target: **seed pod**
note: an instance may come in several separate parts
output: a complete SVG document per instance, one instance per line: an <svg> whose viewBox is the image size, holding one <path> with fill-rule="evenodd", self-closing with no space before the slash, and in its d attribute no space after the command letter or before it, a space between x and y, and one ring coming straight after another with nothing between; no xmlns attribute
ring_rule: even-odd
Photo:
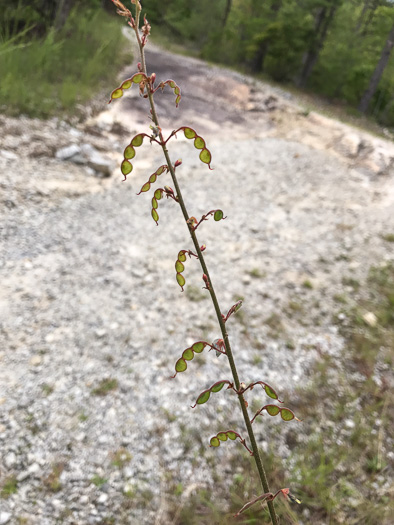
<svg viewBox="0 0 394 525"><path fill-rule="evenodd" d="M122 82L122 84L111 93L110 98L108 104L112 102L112 100L118 99L123 96L123 91L130 88L134 84L139 84L143 83L144 85L149 82L148 78L144 73L140 72L135 74L131 77Z"/></svg>

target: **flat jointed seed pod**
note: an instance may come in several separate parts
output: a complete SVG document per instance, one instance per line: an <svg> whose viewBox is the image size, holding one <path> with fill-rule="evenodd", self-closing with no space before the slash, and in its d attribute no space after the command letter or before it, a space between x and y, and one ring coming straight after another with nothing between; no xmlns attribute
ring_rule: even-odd
<svg viewBox="0 0 394 525"><path fill-rule="evenodd" d="M257 416L261 414L264 410L271 416L277 416L279 413L284 421L290 421L294 419L298 421L302 421L296 417L292 410L289 409L285 407L279 407L276 405L265 405L257 412L251 421L252 422L254 421Z"/></svg>
<svg viewBox="0 0 394 525"><path fill-rule="evenodd" d="M197 132L193 128L187 127L182 127L172 133L172 135L176 135L177 132L182 131L187 139L194 139L194 145L196 149L201 150L199 157L202 162L208 165L209 169L212 169L210 165L212 158L210 151L205 147L205 141L202 137L198 136Z"/></svg>
<svg viewBox="0 0 394 525"><path fill-rule="evenodd" d="M187 369L187 365L186 361L192 361L195 353L201 353L208 344L208 342L200 341L195 343L190 347L184 350L180 359L176 362L175 367L175 374L170 377L174 378L177 374L186 370Z"/></svg>
<svg viewBox="0 0 394 525"><path fill-rule="evenodd" d="M232 385L228 380L225 380L217 382L208 389L202 392L198 397L195 404L191 407L194 408L198 404L203 404L207 402L209 400L211 393L216 393L220 391L221 391L225 384L229 384L229 388Z"/></svg>
<svg viewBox="0 0 394 525"><path fill-rule="evenodd" d="M141 82L148 83L149 81L147 76L143 73L136 73L130 78L123 81L121 85L112 92L108 104L114 100L122 97L124 89L128 89L134 84L141 84Z"/></svg>

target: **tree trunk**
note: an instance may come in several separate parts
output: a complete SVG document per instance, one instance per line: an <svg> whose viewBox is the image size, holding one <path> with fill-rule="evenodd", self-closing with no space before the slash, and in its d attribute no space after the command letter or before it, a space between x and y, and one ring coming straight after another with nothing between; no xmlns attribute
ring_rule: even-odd
<svg viewBox="0 0 394 525"><path fill-rule="evenodd" d="M231 10L232 4L232 0L227 0L225 11L222 22L222 26L223 28L225 27Z"/></svg>
<svg viewBox="0 0 394 525"><path fill-rule="evenodd" d="M254 56L251 61L251 65L250 65L252 72L256 73L264 71L264 62L268 52L270 43L269 40L262 40ZM272 15L271 20L272 21L276 19L279 12L282 6L282 0L276 0L271 6Z"/></svg>
<svg viewBox="0 0 394 525"><path fill-rule="evenodd" d="M383 49L381 56L377 65L373 73L368 87L364 93L359 104L358 108L361 113L366 113L371 100L373 97L389 60L391 52L394 46L394 22Z"/></svg>
<svg viewBox="0 0 394 525"><path fill-rule="evenodd" d="M334 16L337 6L332 6L329 11L325 7L320 10L316 20L316 27L317 41L314 46L309 49L304 55L303 60L303 67L297 84L301 87L305 86L317 61L327 35L328 29Z"/></svg>

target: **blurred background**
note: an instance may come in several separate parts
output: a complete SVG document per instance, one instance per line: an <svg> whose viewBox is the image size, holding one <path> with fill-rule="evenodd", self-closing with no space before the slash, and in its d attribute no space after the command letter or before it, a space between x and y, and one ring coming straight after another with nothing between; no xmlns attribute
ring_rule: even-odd
<svg viewBox="0 0 394 525"><path fill-rule="evenodd" d="M108 106L109 93L136 71L137 53L130 30L109 0L0 0L0 525L153 525L213 525L270 523L265 507L254 506L236 521L232 515L260 492L252 461L236 443L223 443L217 450L209 449L209 438L227 428L245 432L231 392L215 393L207 404L191 410L199 393L230 373L225 360L205 352L189 363L187 371L170 380L182 351L196 341L217 339L219 331L195 261L186 261L184 294L176 284L174 266L179 249L190 249L190 237L171 201L160 201L158 228L152 220L149 195L135 195L163 160L158 149L145 143L137 153L133 172L123 184L119 168L123 150L135 133L150 132L147 104L134 87ZM198 231L224 313L241 298L245 304L227 324L243 381L267 381L302 422L283 422L265 415L254 424L272 490L288 486L303 504L276 501L281 524L320 525L391 525L393 513L394 191L394 2L385 0L141 0L153 32L146 50L148 68L159 80L174 79L182 88L181 106L176 110L172 90L156 93L158 111L163 132L188 124L202 134L212 154L214 171L199 163L197 153L182 136L170 142L172 159L183 159L179 172L190 214L197 216L220 207L229 218L222 222L205 221ZM251 413L271 401L255 388L248 398ZM169 184L162 174L157 185Z"/></svg>
<svg viewBox="0 0 394 525"><path fill-rule="evenodd" d="M392 0L367 0L335 1L313 0L294 1L226 0L192 2L185 0L145 0L143 7L149 14L154 36L187 46L188 50L205 59L257 74L264 78L305 89L341 106L351 115L368 114L385 126L394 126L394 61L390 58L394 37ZM0 69L1 79L0 104L10 112L23 112L33 116L47 116L62 109L69 110L86 99L103 81L103 66L109 79L125 59L120 52L119 23L113 15L114 9L109 0L10 1L2 0L0 15ZM23 89L27 81L30 87L28 94Z"/></svg>

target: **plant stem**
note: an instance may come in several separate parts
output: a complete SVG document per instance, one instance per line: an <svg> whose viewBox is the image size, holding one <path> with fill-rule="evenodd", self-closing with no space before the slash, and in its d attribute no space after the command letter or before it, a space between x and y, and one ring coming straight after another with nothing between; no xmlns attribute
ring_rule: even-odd
<svg viewBox="0 0 394 525"><path fill-rule="evenodd" d="M217 298L202 251L195 232L192 226L187 222L189 217L177 179L173 165L170 159L168 150L165 143L163 135L160 130L159 135L162 149L176 190L176 194L185 220L187 225L203 271L208 279L209 285L208 289L212 300L222 335L236 390L240 390L240 382L228 336ZM238 394L238 397L251 444L254 458L257 468L262 486L266 494L270 492L266 474L263 465L257 445L252 426L249 417L245 400L242 394ZM138 42L141 59L141 64L144 74L148 77L143 45L142 44L137 24L139 17L139 11L137 7L136 23L134 28ZM152 94L148 88L148 96L151 109L152 119L155 125L160 129L159 122ZM268 501L267 503L271 519L272 525L278 525L278 521L275 510L273 501Z"/></svg>

